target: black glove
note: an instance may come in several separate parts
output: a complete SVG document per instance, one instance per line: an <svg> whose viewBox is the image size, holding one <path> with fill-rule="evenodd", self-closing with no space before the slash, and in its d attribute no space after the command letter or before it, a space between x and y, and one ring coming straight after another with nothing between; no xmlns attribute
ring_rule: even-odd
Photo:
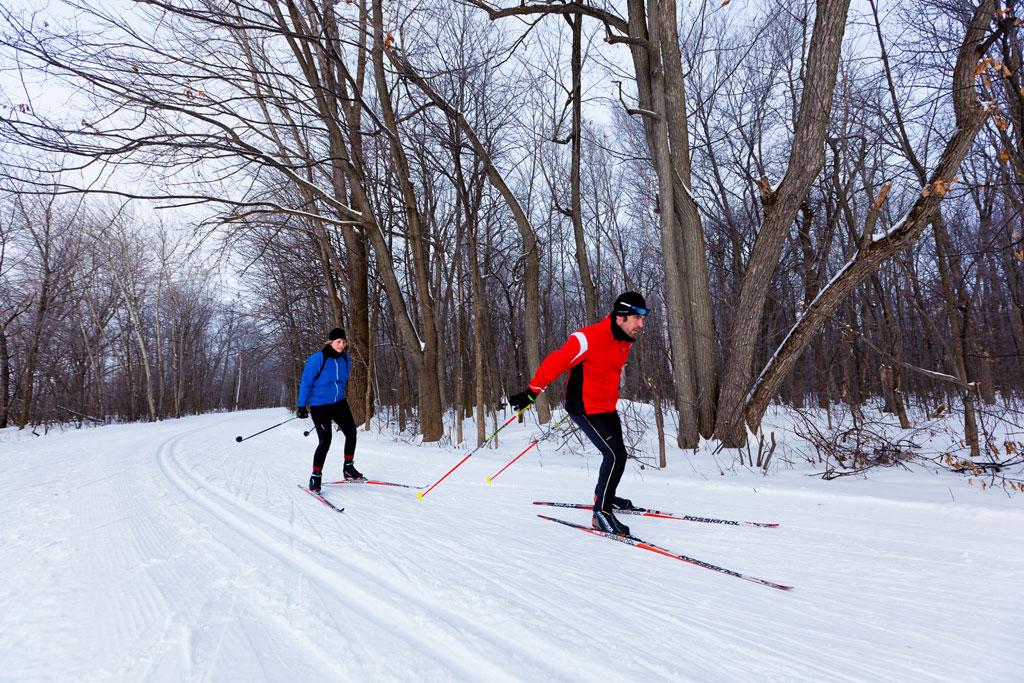
<svg viewBox="0 0 1024 683"><path fill-rule="evenodd" d="M306 407L298 407L296 414L299 419L305 419L309 417L308 411Z"/></svg>
<svg viewBox="0 0 1024 683"><path fill-rule="evenodd" d="M533 405L538 394L530 389L514 395L509 396L509 402L516 412L520 412Z"/></svg>

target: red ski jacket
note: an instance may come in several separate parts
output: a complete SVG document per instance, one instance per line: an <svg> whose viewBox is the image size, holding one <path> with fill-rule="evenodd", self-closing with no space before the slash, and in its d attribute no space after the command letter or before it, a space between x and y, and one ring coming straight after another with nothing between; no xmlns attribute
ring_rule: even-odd
<svg viewBox="0 0 1024 683"><path fill-rule="evenodd" d="M626 335L613 328L615 324L610 315L600 321L574 332L561 348L549 354L542 362L529 384L530 390L540 393L553 381L568 369L572 367L566 391L566 410L571 414L591 414L615 412L617 405L622 370L626 363L632 342Z"/></svg>

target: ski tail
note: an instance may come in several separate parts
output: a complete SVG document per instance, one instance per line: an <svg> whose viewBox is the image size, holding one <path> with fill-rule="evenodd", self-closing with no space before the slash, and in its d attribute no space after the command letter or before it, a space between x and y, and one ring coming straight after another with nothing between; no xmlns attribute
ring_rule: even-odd
<svg viewBox="0 0 1024 683"><path fill-rule="evenodd" d="M296 485L305 492L318 500L323 504L339 513L344 512L344 508L337 506L326 498L320 493L315 492L300 484Z"/></svg>

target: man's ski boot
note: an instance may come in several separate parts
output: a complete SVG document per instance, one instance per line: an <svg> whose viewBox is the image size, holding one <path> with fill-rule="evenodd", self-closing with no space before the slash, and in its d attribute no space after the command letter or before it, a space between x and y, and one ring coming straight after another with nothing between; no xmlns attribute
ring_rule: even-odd
<svg viewBox="0 0 1024 683"><path fill-rule="evenodd" d="M318 472L315 472L310 476L308 489L314 493L320 493L321 489L322 473Z"/></svg>
<svg viewBox="0 0 1024 683"><path fill-rule="evenodd" d="M630 510L634 508L633 504L631 500L615 496L612 499L612 510Z"/></svg>
<svg viewBox="0 0 1024 683"><path fill-rule="evenodd" d="M350 460L345 462L343 469L344 480L360 480L365 478L354 466L354 462Z"/></svg>
<svg viewBox="0 0 1024 683"><path fill-rule="evenodd" d="M600 531L617 535L630 536L630 531L628 527L620 522L610 511L594 511L592 522L592 527Z"/></svg>

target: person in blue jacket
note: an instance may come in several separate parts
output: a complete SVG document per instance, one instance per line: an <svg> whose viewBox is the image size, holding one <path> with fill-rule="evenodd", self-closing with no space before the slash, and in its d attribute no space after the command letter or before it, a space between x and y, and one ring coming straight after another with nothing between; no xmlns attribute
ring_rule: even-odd
<svg viewBox="0 0 1024 683"><path fill-rule="evenodd" d="M353 466L357 434L350 408L346 400L346 388L352 360L346 350L346 335L342 328L333 328L328 335L328 342L321 350L311 355L304 366L297 398L297 415L301 420L311 415L319 441L314 454L312 472L309 482L309 490L318 493L321 489L322 470L332 439L331 423L335 421L345 436L343 473L346 480L364 479L363 475Z"/></svg>

